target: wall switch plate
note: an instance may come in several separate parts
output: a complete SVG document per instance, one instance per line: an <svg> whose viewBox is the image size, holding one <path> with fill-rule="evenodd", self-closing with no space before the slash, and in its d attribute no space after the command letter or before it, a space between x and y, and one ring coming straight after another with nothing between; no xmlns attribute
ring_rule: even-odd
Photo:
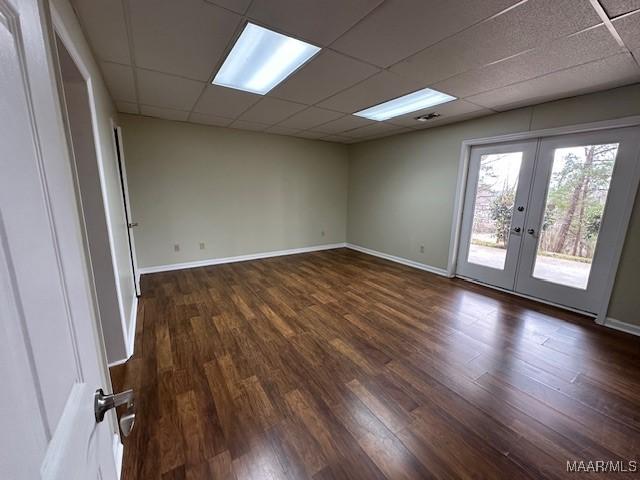
<svg viewBox="0 0 640 480"><path fill-rule="evenodd" d="M174 244L174 251L176 252L180 251L180 247L179 244Z"/></svg>
<svg viewBox="0 0 640 480"><path fill-rule="evenodd" d="M199 245L200 250L204 250L205 248L205 244L204 242L200 242Z"/></svg>
<svg viewBox="0 0 640 480"><path fill-rule="evenodd" d="M424 251L424 245L421 245L420 248L420 253L424 253L425 249Z"/></svg>
<svg viewBox="0 0 640 480"><path fill-rule="evenodd" d="M325 235L325 230L322 230L321 232L321 236L324 237Z"/></svg>

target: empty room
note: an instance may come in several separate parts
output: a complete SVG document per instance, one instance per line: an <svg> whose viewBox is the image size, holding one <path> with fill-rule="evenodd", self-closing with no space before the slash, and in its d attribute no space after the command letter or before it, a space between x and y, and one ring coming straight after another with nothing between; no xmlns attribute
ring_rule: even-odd
<svg viewBox="0 0 640 480"><path fill-rule="evenodd" d="M518 479L639 478L640 464L640 0L0 0L0 167L0 375L4 385L0 408L0 479L7 480Z"/></svg>

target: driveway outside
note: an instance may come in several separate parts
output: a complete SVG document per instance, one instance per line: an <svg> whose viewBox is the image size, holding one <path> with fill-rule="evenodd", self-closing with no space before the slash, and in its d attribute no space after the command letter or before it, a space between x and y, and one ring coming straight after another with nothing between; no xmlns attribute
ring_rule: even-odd
<svg viewBox="0 0 640 480"><path fill-rule="evenodd" d="M534 270L534 275L536 278L576 288L586 289L590 271L591 263L587 263L558 258L539 255L537 258ZM502 269L504 264L506 250L504 249L472 244L470 247L469 258L469 262L495 268Z"/></svg>

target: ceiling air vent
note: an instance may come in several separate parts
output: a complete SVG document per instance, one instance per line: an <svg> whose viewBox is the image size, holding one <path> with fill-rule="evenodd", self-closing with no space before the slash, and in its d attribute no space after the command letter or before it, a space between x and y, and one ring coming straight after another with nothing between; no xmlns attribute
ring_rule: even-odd
<svg viewBox="0 0 640 480"><path fill-rule="evenodd" d="M425 122L431 120L432 120L441 116L441 114L437 113L428 113L430 114L422 115L414 118L414 119L420 122Z"/></svg>

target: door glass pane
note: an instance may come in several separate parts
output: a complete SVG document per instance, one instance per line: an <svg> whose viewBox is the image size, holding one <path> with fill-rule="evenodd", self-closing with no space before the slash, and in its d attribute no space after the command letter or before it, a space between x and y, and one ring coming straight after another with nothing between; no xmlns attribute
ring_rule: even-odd
<svg viewBox="0 0 640 480"><path fill-rule="evenodd" d="M603 214L618 149L618 143L612 144L590 145L556 149L554 153L553 166L548 187L544 213L533 274L537 278L580 289L586 289Z"/></svg>
<svg viewBox="0 0 640 480"><path fill-rule="evenodd" d="M481 155L478 181L476 191L472 229L468 257L468 262L496 269L504 269L512 215L523 152L509 152L511 153L489 154Z"/></svg>

